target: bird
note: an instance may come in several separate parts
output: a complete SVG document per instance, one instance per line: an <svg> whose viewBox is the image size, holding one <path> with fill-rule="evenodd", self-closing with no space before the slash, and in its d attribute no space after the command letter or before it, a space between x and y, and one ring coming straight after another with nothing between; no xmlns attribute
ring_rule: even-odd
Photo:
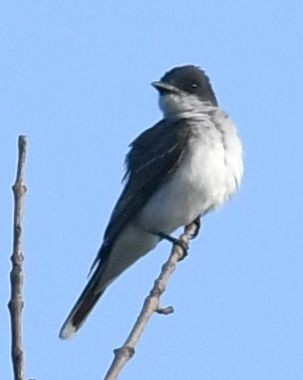
<svg viewBox="0 0 303 380"><path fill-rule="evenodd" d="M77 332L109 285L130 266L154 248L163 238L178 244L178 241L170 235L178 228L199 220L209 212L218 208L231 198L239 187L243 173L243 147L235 125L227 113L220 107L208 76L200 67L193 65L176 66L166 72L160 80L151 83L159 94L159 105L164 117L153 126L142 132L130 145L130 149L126 156L126 172L124 178L124 188L114 208L105 231L103 241L92 267L92 272L84 289L65 320L59 334L62 339L69 339Z"/></svg>

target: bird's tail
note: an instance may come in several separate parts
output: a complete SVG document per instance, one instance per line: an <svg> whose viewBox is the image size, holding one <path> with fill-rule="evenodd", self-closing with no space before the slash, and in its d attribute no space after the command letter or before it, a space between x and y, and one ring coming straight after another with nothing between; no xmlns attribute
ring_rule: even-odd
<svg viewBox="0 0 303 380"><path fill-rule="evenodd" d="M96 270L86 286L65 321L60 331L59 336L60 338L65 339L71 338L78 330L82 325L97 302L98 300L104 292L108 284L100 285L100 279L101 275L100 271Z"/></svg>

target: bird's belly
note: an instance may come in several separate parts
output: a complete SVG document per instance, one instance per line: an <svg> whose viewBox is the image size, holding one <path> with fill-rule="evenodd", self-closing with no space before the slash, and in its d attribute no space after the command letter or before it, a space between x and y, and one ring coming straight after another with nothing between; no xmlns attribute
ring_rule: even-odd
<svg viewBox="0 0 303 380"><path fill-rule="evenodd" d="M181 226L189 224L199 216L204 214L208 211L220 206L233 194L236 189L236 182L232 170L226 162L224 149L220 143L210 148L205 149L196 149L194 154L187 155L186 159L182 161L174 174L151 198L140 213L138 217L138 221L143 224L144 228L151 231L169 233Z"/></svg>

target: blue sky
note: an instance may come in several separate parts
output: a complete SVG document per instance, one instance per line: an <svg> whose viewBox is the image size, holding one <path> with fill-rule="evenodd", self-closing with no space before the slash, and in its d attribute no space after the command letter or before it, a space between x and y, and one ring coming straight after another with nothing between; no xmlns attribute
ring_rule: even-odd
<svg viewBox="0 0 303 380"><path fill-rule="evenodd" d="M55 1L6 2L1 6L0 25L1 56L0 129L0 210L1 214L0 239L0 333L1 379L11 378L8 310L11 239L12 194L10 189L15 177L17 136L22 133L28 136L29 148L26 176L27 186L24 247L25 269L24 341L26 349L26 377L41 379L101 379L113 358L112 350L124 341L158 272L170 249L170 245L164 242L128 271L111 286L79 334L71 342L60 341L57 337L60 326L85 282L89 267L101 242L103 232L114 203L120 193L124 157L133 138L160 118L156 92L149 84L171 67L187 63L199 64L210 76L220 104L236 122L245 146L245 176L240 192L225 208L205 218L202 232L191 246L189 256L178 267L163 298L163 305L174 305L176 312L168 317L154 316L139 343L136 354L121 374L121 379L296 380L302 378L303 364L302 193L302 90L303 86L302 23L303 3L299 1L197 1L111 2Z"/></svg>

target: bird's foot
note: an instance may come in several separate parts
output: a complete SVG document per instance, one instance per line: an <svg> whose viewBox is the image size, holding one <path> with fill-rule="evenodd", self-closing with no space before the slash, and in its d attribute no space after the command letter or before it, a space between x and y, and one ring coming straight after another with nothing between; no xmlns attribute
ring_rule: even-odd
<svg viewBox="0 0 303 380"><path fill-rule="evenodd" d="M188 254L188 245L183 241L177 238L171 236L162 232L156 232L158 233L153 233L162 239L164 239L170 242L175 245L177 245L182 249L183 253L183 254L178 261L180 261L184 259Z"/></svg>
<svg viewBox="0 0 303 380"><path fill-rule="evenodd" d="M198 216L193 222L196 226L196 230L194 234L192 234L191 238L193 239L197 237L200 231L201 225L201 216Z"/></svg>

